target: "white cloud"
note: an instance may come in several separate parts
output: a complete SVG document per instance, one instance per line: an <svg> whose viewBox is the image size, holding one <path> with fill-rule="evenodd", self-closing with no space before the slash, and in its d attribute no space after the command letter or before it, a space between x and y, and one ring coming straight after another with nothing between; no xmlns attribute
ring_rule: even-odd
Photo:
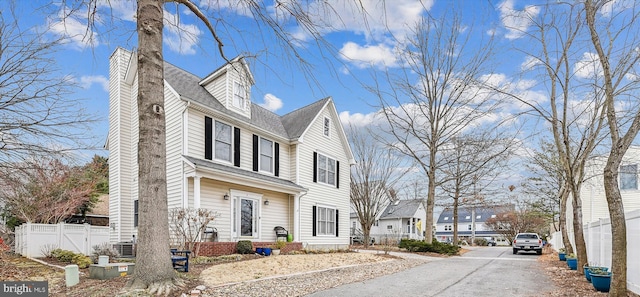
<svg viewBox="0 0 640 297"><path fill-rule="evenodd" d="M536 67L537 66L542 65L542 63L539 58L531 56L528 55L523 63L521 63L520 68L522 71L526 71L531 70L531 69Z"/></svg>
<svg viewBox="0 0 640 297"><path fill-rule="evenodd" d="M533 19L539 14L541 8L531 5L527 6L522 10L515 10L513 0L506 0L497 6L500 13L500 18L507 31L505 38L512 40L515 39L521 38L531 24Z"/></svg>
<svg viewBox="0 0 640 297"><path fill-rule="evenodd" d="M231 0L200 0L200 6L206 9L211 9L216 11L225 10L229 10L239 15L249 17L253 17L252 13L247 4L248 2L243 1Z"/></svg>
<svg viewBox="0 0 640 297"><path fill-rule="evenodd" d="M199 39L203 32L194 24L185 24L181 22L181 18L176 14L173 14L165 10L164 13L164 22L166 30L162 41L169 47L169 49L175 52L186 55L191 55L196 53L195 48L199 42Z"/></svg>
<svg viewBox="0 0 640 297"><path fill-rule="evenodd" d="M120 19L128 21L135 22L135 17L137 12L136 3L135 1L117 1L103 0L99 0L98 3L99 8L107 10L107 11L102 12L110 17L112 16Z"/></svg>
<svg viewBox="0 0 640 297"><path fill-rule="evenodd" d="M574 64L574 71L575 75L579 78L594 78L598 76L602 76L603 72L601 64L600 64L598 55L595 53L587 52L583 54L582 59Z"/></svg>
<svg viewBox="0 0 640 297"><path fill-rule="evenodd" d="M260 104L259 105L273 112L277 111L279 109L283 106L282 100L274 95L269 93L264 96L264 102Z"/></svg>
<svg viewBox="0 0 640 297"><path fill-rule="evenodd" d="M80 83L81 87L85 89L89 89L93 84L99 84L105 92L109 92L109 82L107 77L100 75L96 75L98 76L84 76L80 77Z"/></svg>
<svg viewBox="0 0 640 297"><path fill-rule="evenodd" d="M86 12L78 11L70 13L69 8L65 7L59 11L57 16L48 18L47 22L50 30L56 35L65 38L64 42L76 49L81 50L88 47L95 47L99 45L98 33L93 31L89 25L86 16Z"/></svg>
<svg viewBox="0 0 640 297"><path fill-rule="evenodd" d="M635 0L613 0L607 2L603 5L602 6L598 12L601 16L609 18L610 17L615 13L631 8L633 8L636 4L635 5Z"/></svg>
<svg viewBox="0 0 640 297"><path fill-rule="evenodd" d="M346 42L340 50L340 53L343 60L349 61L359 68L366 68L371 66L375 66L381 69L388 67L394 67L398 65L397 57L393 49L383 44L375 45L369 45L361 46L352 42Z"/></svg>
<svg viewBox="0 0 640 297"><path fill-rule="evenodd" d="M386 33L391 32L398 38L404 38L412 25L419 21L423 13L433 6L433 0L396 0L391 3L386 3L376 0L364 0L360 1L343 0L315 1L308 5L302 5L294 1L279 1L273 10L279 20L290 14L287 9L303 9L309 14L311 23L321 25L320 33L325 34L338 31L346 31L364 35L369 42L375 41L379 42L386 39ZM311 34L297 27L292 30L301 41L311 40Z"/></svg>
<svg viewBox="0 0 640 297"><path fill-rule="evenodd" d="M359 113L350 114L350 111L344 111L339 113L339 117L342 124L346 127L350 126L357 127L362 127L366 126L379 124L383 122L384 118L380 114L379 112L374 112L365 114Z"/></svg>

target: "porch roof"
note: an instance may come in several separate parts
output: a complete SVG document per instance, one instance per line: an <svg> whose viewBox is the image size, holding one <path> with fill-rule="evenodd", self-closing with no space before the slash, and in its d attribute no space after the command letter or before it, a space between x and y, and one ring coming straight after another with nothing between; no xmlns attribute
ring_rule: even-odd
<svg viewBox="0 0 640 297"><path fill-rule="evenodd" d="M246 185L292 194L299 194L309 190L299 185L288 180L251 171L241 169L233 166L229 166L210 161L187 156L182 156L191 166L195 168L197 173L209 173L203 177L206 177L226 182Z"/></svg>

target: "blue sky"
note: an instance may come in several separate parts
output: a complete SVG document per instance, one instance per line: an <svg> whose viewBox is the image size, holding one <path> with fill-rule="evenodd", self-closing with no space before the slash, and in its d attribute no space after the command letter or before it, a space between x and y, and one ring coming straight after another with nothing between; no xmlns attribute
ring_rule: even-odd
<svg viewBox="0 0 640 297"><path fill-rule="evenodd" d="M495 37L498 54L492 64L491 73L497 81L509 81L525 68L532 66L530 57L522 52L509 49L526 47L528 42L523 32L527 32L531 24L528 18L538 16L545 1L506 0L502 1L482 1L392 0L383 5L378 1L361 0L368 14L365 21L360 10L354 8L352 0L331 1L334 9L331 14L321 13L315 1L307 1L305 7L315 13L311 20L328 25L319 32L328 44L320 50L309 33L296 24L284 18L281 10L268 0L262 3L268 14L281 21L283 32L297 39L295 48L311 65L315 82L307 80L309 74L301 71L295 58L287 55L270 30L266 26L257 27L258 21L250 15L246 7L239 6L232 0L193 0L197 4L206 10L225 45L224 50L228 59L240 54L247 55L256 83L252 91L252 100L281 115L325 97L332 95L343 122L363 126L381 120L373 115L378 109L378 102L360 83L372 84L371 75L386 69L390 71L403 67L395 55L399 43L410 36L410 27L422 16L430 15L437 18L454 10L461 13L464 27L460 34L470 34L472 43L479 43L491 36ZM47 30L52 37L65 36L68 40L56 57L60 66L81 85L76 96L86 99L86 108L100 119L91 132L105 141L108 133L108 58L117 46L133 50L137 45L135 30L135 1L100 0L95 27L87 27L86 8L80 8L62 23L61 16L71 8L51 1L16 1L16 15L23 30ZM224 63L217 50L217 45L203 24L184 7L166 4L164 54L165 60L201 77L205 76ZM533 78L522 80L511 88L527 99L541 102L546 100L546 94L540 83ZM512 103L492 116L497 118L523 111L522 104ZM592 53L584 52L586 63L592 60ZM5 12L8 5L6 0L0 7ZM92 32L92 39L87 38L87 32ZM4 12L4 19L11 17Z"/></svg>

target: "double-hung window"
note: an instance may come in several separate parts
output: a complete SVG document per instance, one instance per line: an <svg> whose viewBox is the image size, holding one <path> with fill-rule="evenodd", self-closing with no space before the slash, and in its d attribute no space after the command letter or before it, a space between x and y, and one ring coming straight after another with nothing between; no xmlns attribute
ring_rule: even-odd
<svg viewBox="0 0 640 297"><path fill-rule="evenodd" d="M241 83L236 81L235 83L234 81L234 92L233 101L232 103L234 107L243 109L245 108L246 92L245 88Z"/></svg>
<svg viewBox="0 0 640 297"><path fill-rule="evenodd" d="M620 166L619 172L620 180L620 184L619 186L621 190L638 190L638 178L637 163L632 165L624 165Z"/></svg>
<svg viewBox="0 0 640 297"><path fill-rule="evenodd" d="M232 131L231 126L217 121L215 121L215 159L231 162L232 154Z"/></svg>
<svg viewBox="0 0 640 297"><path fill-rule="evenodd" d="M336 160L328 157L321 154L317 154L318 158L317 162L318 166L317 170L318 182L319 182L335 186L336 184Z"/></svg>
<svg viewBox="0 0 640 297"><path fill-rule="evenodd" d="M273 174L274 147L274 143L271 141L260 137L260 171L268 172Z"/></svg>
<svg viewBox="0 0 640 297"><path fill-rule="evenodd" d="M317 235L335 235L336 229L336 209L332 208L317 206L317 212L316 216L317 220L316 225L317 230Z"/></svg>

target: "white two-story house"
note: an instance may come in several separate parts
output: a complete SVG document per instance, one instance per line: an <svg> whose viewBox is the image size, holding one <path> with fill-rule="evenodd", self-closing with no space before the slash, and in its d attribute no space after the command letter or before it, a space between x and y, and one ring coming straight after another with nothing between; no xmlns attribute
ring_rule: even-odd
<svg viewBox="0 0 640 297"><path fill-rule="evenodd" d="M276 241L274 226L282 226L293 236L293 240L311 249L346 248L349 243L349 205L350 165L355 162L332 99L326 98L284 115L278 115L251 102L251 90L255 81L244 58L237 57L202 79L174 65L164 62L164 84L166 124L166 159L168 208L208 208L219 214L211 225L217 230L217 240L223 242L246 240L261 242ZM138 139L137 82L137 54L118 47L110 59L109 165L110 193L110 242L130 241L137 233L137 143Z"/></svg>

